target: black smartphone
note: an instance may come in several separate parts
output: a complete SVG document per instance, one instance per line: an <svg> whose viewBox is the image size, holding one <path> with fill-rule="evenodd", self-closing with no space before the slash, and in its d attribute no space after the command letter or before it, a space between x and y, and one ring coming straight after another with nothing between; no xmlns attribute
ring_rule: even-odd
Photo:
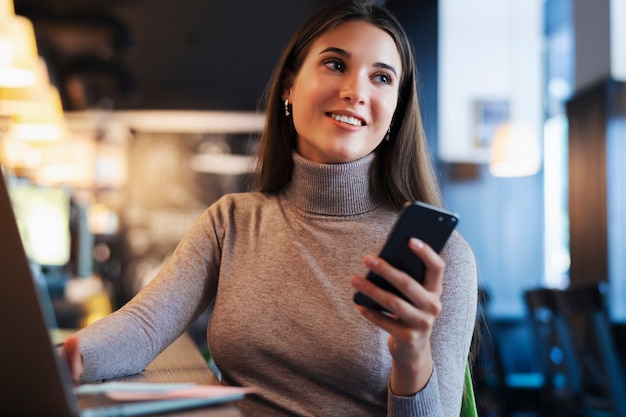
<svg viewBox="0 0 626 417"><path fill-rule="evenodd" d="M415 237L420 239L429 245L438 253L442 250L449 237L457 225L460 217L455 213L418 201L407 203L389 235L379 255L383 259L395 267L407 273L419 282L424 281L425 266L422 260L412 252L408 245L409 239ZM381 276L370 271L366 277L381 288L405 298L397 289ZM377 310L384 310L380 305L358 291L354 296L354 302L360 305Z"/></svg>

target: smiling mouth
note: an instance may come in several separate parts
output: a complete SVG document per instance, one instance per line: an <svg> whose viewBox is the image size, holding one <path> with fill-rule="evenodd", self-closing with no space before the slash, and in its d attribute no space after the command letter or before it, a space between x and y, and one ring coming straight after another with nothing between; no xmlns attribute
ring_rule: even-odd
<svg viewBox="0 0 626 417"><path fill-rule="evenodd" d="M365 125L364 121L358 118L352 116L340 115L332 113L327 113L327 115L337 121L351 125L356 126L363 126Z"/></svg>

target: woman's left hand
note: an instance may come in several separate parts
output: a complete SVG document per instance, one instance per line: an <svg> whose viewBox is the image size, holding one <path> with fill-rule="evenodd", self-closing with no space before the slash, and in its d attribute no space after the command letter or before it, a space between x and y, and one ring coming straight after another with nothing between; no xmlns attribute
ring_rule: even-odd
<svg viewBox="0 0 626 417"><path fill-rule="evenodd" d="M389 313L385 313L357 305L359 312L370 321L389 333L388 346L393 361L390 382L391 391L398 396L412 396L422 389L427 383L433 371L433 363L430 340L434 323L441 310L442 279L445 267L443 259L429 246L420 240L414 238L409 241L410 248L424 263L426 267L424 283L420 284L408 274L393 267L377 256L367 255L364 260L367 268L384 278L405 296L406 300L392 293L379 288L362 276L351 276L351 283L354 288L382 306Z"/></svg>

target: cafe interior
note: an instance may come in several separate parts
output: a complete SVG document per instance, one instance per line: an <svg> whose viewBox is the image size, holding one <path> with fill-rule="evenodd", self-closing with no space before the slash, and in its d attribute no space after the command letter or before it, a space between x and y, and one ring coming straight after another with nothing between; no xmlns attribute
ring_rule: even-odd
<svg viewBox="0 0 626 417"><path fill-rule="evenodd" d="M414 44L423 121L447 207L460 215L458 230L474 249L479 271L479 303L471 366L477 406L481 416L626 416L626 48L626 0L378 0L397 15ZM195 218L223 194L248 190L259 133L264 124L260 98L283 46L303 19L325 2L321 0L284 1L116 0L0 0L0 164L6 177L27 254L46 284L59 328L80 328L119 308L150 281ZM189 330L199 348L206 349L206 314Z"/></svg>

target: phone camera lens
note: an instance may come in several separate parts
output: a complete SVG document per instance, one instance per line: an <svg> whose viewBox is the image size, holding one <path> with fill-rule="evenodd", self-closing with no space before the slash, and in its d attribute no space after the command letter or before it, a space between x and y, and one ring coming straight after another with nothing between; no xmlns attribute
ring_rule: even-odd
<svg viewBox="0 0 626 417"><path fill-rule="evenodd" d="M441 216L439 216L438 219L439 222L442 222L443 221L443 217Z"/></svg>

